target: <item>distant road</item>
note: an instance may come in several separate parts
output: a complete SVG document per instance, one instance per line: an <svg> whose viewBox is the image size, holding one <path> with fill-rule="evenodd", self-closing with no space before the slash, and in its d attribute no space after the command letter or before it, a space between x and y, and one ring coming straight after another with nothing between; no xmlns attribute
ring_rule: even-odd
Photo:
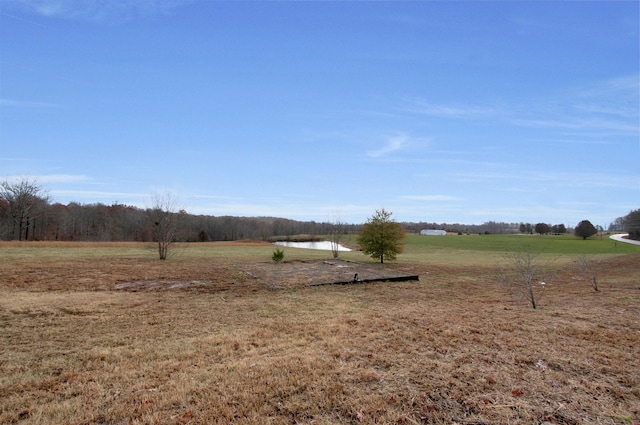
<svg viewBox="0 0 640 425"><path fill-rule="evenodd" d="M640 241L628 239L624 237L629 235L628 234L628 233L625 234L620 234L610 235L610 238L616 241L633 244L636 245L640 245Z"/></svg>

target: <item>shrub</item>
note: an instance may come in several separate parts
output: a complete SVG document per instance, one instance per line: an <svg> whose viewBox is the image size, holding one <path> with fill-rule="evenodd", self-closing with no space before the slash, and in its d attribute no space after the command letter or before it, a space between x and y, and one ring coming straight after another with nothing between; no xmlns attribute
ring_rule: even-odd
<svg viewBox="0 0 640 425"><path fill-rule="evenodd" d="M277 263L281 262L284 258L284 251L279 249L275 249L277 250L273 252L272 256L272 260Z"/></svg>

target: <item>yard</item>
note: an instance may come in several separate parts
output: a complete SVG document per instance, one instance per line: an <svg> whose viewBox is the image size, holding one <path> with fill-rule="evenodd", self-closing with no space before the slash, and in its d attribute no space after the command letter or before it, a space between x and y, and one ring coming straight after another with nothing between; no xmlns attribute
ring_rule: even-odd
<svg viewBox="0 0 640 425"><path fill-rule="evenodd" d="M153 246L138 244L102 244L0 243L0 423L49 424L193 424L216 423L261 424L393 424L631 424L640 421L640 248L609 246L607 241L590 241L589 252L602 258L601 291L596 293L572 266L573 251L562 243L561 252L540 248L560 271L542 300L540 309L534 310L496 285L493 276L502 256L499 237L473 240L410 238L397 263L384 266L391 271L421 276L419 281L312 286L288 285L275 289L245 271L257 264L270 268L326 259L330 254L318 251L286 250L285 264L268 263L273 247L261 242L180 245L168 261L156 261ZM340 254L344 259L375 266L360 252Z"/></svg>

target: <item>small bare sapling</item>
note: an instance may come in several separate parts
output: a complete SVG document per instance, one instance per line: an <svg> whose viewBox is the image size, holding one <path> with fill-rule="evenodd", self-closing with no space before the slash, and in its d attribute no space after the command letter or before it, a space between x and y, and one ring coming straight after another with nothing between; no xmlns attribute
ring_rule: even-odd
<svg viewBox="0 0 640 425"><path fill-rule="evenodd" d="M603 266L602 261L594 256L581 255L576 261L576 263L581 273L587 281L589 281L594 291L599 292L599 277L601 273Z"/></svg>
<svg viewBox="0 0 640 425"><path fill-rule="evenodd" d="M533 309L538 308L542 296L552 277L547 267L543 267L538 259L538 255L532 252L530 248L525 247L519 250L515 250L505 255L505 265L500 268L497 279L499 284L507 289L511 294L524 299L530 303Z"/></svg>

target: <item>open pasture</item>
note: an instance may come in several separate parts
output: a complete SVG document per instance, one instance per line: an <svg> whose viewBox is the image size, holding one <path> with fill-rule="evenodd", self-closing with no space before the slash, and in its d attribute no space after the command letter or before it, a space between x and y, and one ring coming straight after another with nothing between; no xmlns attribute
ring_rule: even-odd
<svg viewBox="0 0 640 425"><path fill-rule="evenodd" d="M484 263L490 262L503 253L515 250L528 249L543 256L570 259L580 255L601 255L608 256L639 252L640 248L631 244L617 242L604 235L583 240L570 234L560 235L517 234L513 235L479 235L475 234L467 235L425 236L409 234L406 239L407 257L403 260L410 261L416 256L431 256L432 258L441 253L448 257L448 250L454 250L466 257L471 252L470 256ZM465 262L472 261L465 257Z"/></svg>
<svg viewBox="0 0 640 425"><path fill-rule="evenodd" d="M419 282L394 282L272 290L242 271L243 263L268 263L274 246L259 242L215 243L180 245L168 261L158 261L153 244L0 243L0 423L33 424L203 424L207 423L270 424L631 424L640 420L640 248L611 241L557 237L480 235L433 237L408 236L405 253L387 267L421 275ZM544 295L541 309L534 310L495 284L493 275L505 252L518 247L525 238L528 246L559 269L557 278ZM572 266L572 259L585 253L602 257L601 292L596 293ZM327 252L285 248L285 261L324 259L331 255ZM359 252L340 253L344 259L375 263ZM159 285L122 286L132 282L155 282Z"/></svg>

